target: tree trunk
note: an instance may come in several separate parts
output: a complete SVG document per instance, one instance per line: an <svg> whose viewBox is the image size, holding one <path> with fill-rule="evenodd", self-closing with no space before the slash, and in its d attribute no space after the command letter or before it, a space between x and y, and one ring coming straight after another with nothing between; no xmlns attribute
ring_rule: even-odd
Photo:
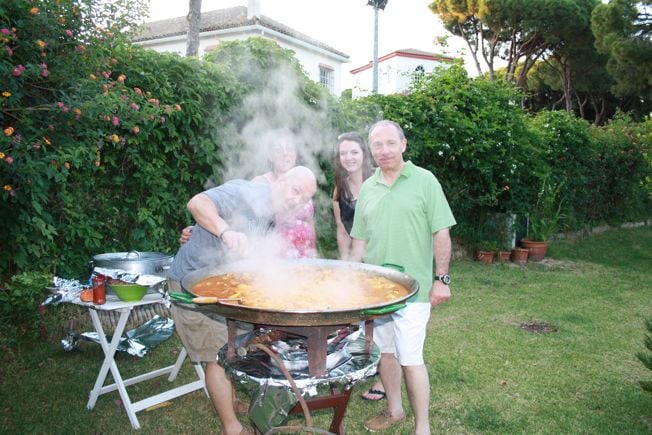
<svg viewBox="0 0 652 435"><path fill-rule="evenodd" d="M188 24L187 47L186 56L197 56L199 48L199 37L201 22L201 8L202 0L189 0L189 12L187 16Z"/></svg>

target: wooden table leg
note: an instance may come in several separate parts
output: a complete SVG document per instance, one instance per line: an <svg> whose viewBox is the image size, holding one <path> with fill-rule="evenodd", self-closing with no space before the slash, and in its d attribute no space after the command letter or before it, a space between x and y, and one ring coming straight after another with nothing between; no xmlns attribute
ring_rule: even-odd
<svg viewBox="0 0 652 435"><path fill-rule="evenodd" d="M340 435L344 435L344 425L343 421L352 391L352 387L344 392L340 392L331 384L331 395L319 396L305 400L308 407L309 411L333 408L333 416L329 430L331 432ZM290 414L302 414L303 410L300 403L298 403L290 410Z"/></svg>

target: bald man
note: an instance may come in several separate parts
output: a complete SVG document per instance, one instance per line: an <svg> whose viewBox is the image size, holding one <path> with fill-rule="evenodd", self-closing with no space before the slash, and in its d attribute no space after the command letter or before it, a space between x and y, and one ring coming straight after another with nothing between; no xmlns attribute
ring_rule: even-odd
<svg viewBox="0 0 652 435"><path fill-rule="evenodd" d="M180 289L179 281L188 273L201 268L225 263L235 256L248 256L250 240L269 233L274 227L274 222L299 211L312 197L317 189L316 178L309 168L298 166L291 169L270 184L241 180L232 180L196 195L188 202L187 207L197 224L193 228L191 238L179 248L169 273L168 280L171 291ZM222 366L217 363L217 352L227 341L227 332L225 320L214 319L197 312L184 309L182 305L173 305L171 309L177 331L192 360L206 363L206 386L223 426L223 433L227 435L252 433L244 428L235 415L232 385Z"/></svg>

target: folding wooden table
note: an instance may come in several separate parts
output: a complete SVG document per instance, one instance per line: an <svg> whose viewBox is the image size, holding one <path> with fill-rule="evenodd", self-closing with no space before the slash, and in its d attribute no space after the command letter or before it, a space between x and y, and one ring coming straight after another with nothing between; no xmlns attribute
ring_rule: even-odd
<svg viewBox="0 0 652 435"><path fill-rule="evenodd" d="M134 302L123 302L114 295L107 295L107 302L102 305L96 305L79 301L78 304L88 307L92 322L99 337L100 344L105 356L94 386L89 395L87 406L89 410L93 409L99 396L117 389L133 428L137 430L140 426L136 413L150 407L203 388L206 394L204 372L200 363L192 363L199 379L194 381L138 401L132 402L127 391L127 387L169 373L168 379L170 382L175 380L187 355L187 350L183 346L175 364L124 380L121 375L115 360L116 351L129 317L134 307L151 304L163 303L163 296L159 294L146 294L142 300ZM108 341L100 320L99 311L115 311L121 313L110 343ZM114 383L105 386L104 383L110 369Z"/></svg>

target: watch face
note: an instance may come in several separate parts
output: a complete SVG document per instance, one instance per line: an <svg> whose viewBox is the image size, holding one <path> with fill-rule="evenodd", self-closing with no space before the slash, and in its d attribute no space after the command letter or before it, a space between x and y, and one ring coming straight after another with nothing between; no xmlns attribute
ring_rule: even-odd
<svg viewBox="0 0 652 435"><path fill-rule="evenodd" d="M451 279L449 275L447 274L442 275L438 276L439 280L443 283L447 285L449 285L451 281Z"/></svg>

